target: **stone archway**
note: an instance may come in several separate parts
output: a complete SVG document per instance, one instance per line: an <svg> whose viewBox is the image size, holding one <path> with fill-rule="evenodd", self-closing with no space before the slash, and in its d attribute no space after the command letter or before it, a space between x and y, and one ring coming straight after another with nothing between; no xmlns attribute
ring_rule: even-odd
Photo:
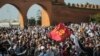
<svg viewBox="0 0 100 56"><path fill-rule="evenodd" d="M9 3L13 4L17 6L17 9L18 7L22 15L21 18L23 18L24 22L23 20L24 24L24 27L27 27L27 16L26 15L28 10L30 6L34 4L38 4L44 8L42 9L46 10L43 12L47 12L48 15L49 13L50 21L51 26L52 25L56 24L60 22L65 22L63 23L69 22L76 23L85 22L89 22L89 20L87 20L87 17L91 15L93 15L97 13L100 13L100 5L96 5L95 4L92 9L91 7L89 8L88 9L86 5L84 8L79 6L78 7L74 6L75 7L67 5L64 3L64 0L42 0L44 1L40 0L1 0L3 1L0 0L0 7L4 4ZM45 25L47 24L45 22L45 21L41 21L44 23L45 23L45 24L44 24L41 25ZM94 8L94 6L96 6L96 8ZM47 23L48 26L50 24ZM42 14L44 15L47 13L43 14L45 13ZM46 15L47 17L49 16L47 15Z"/></svg>
<svg viewBox="0 0 100 56"><path fill-rule="evenodd" d="M8 13L8 15L9 17L8 17L9 19L8 20L10 20L10 17L13 17L13 19L11 19L12 20L14 19L15 20L15 18L14 18L14 13L13 14L11 12L12 12L11 10L13 10L13 12L15 12L16 10L17 14L16 17L18 16L18 18L16 18L16 19L18 19L18 22L15 23L15 22L11 22L11 23L9 22L10 24L13 24L16 25L16 24L19 24L19 26L22 29L24 28L24 20L23 17L19 9L14 5L13 4L10 4L11 3L3 4L0 9L2 9L4 7L6 8L6 7L9 7L9 8L7 8L8 9L10 10L10 13ZM7 17L7 15L5 15L3 17ZM13 9L15 9L14 11ZM14 8L12 9L12 8ZM20 14L18 15L18 14ZM4 11L5 12L5 11ZM11 13L11 14L10 13Z"/></svg>
<svg viewBox="0 0 100 56"><path fill-rule="evenodd" d="M35 11L34 12L33 11L31 11L33 9L33 10L38 10L33 8L36 8L35 6L37 6L39 10L40 9L40 13L41 15L39 15L40 16L40 20L41 20L40 22L41 22L40 24L41 24L41 26L45 27L50 26L50 17L49 17L48 13L46 10L43 6L41 6L40 4L33 4L33 5L31 5L31 7L28 9L27 16L29 18L28 14L30 13L30 11L31 11L31 15L32 13L37 13ZM37 16L37 15L34 16L33 14L34 17ZM36 5L34 6L34 5Z"/></svg>

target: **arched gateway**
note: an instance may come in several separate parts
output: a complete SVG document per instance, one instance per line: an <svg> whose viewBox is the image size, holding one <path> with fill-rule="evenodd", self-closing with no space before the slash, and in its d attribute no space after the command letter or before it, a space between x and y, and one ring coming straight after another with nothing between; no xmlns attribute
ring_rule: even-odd
<svg viewBox="0 0 100 56"><path fill-rule="evenodd" d="M87 22L90 20L86 18L88 18L88 17L95 14L100 13L100 6L98 5L94 6L96 5L91 6L93 5L84 5L86 6L82 5L83 6L72 4L71 6L70 4L66 5L64 2L64 0L0 0L0 7L1 7L6 4L10 4L13 5L19 10L20 14L20 19L21 23L20 24L21 28L25 28L23 27L27 26L27 12L30 7L34 4L38 4L39 5L43 8L42 15L42 26L48 26L54 24L56 24L60 22L66 22L64 23L68 22L72 22L76 23L79 22L77 23L82 22Z"/></svg>
<svg viewBox="0 0 100 56"><path fill-rule="evenodd" d="M27 18L29 19L33 18L33 20L37 21L37 24L43 26L49 26L50 24L50 20L47 10L42 6L38 4L33 4L29 9L27 13ZM36 22L33 22L32 24L33 26L33 23L36 24ZM37 10L37 8L38 8L38 9Z"/></svg>
<svg viewBox="0 0 100 56"><path fill-rule="evenodd" d="M51 2L49 0L44 0L43 2L42 0L0 0L0 7L2 7L3 5L5 5L5 4L10 4L14 6L19 10L20 13L22 13L20 14L20 21L21 23L20 23L21 28L24 28L25 26L27 26L27 12L29 8L31 7L33 4L37 4L40 5L43 8L42 15L43 17L42 18L44 18L45 17L45 20L42 20L42 24L43 26L49 26L50 25L50 22L49 19L51 17ZM46 22L45 20L47 20ZM47 21L49 21L49 23ZM45 22L43 23L43 22ZM45 23L45 24L44 24Z"/></svg>

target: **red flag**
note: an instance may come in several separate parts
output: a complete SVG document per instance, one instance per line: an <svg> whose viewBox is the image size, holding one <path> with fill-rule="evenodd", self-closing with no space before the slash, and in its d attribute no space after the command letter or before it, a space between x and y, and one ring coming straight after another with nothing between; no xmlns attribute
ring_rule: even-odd
<svg viewBox="0 0 100 56"><path fill-rule="evenodd" d="M61 23L57 25L50 33L50 38L56 41L63 41L68 37L70 37L70 33L71 34L69 29L66 27L65 26L63 23Z"/></svg>

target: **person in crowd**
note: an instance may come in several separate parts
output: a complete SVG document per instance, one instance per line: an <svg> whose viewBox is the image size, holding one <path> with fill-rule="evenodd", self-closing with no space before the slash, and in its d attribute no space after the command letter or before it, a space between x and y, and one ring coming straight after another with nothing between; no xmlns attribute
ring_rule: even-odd
<svg viewBox="0 0 100 56"><path fill-rule="evenodd" d="M79 24L72 23L69 25L67 25L69 29L70 28L72 32L70 38L68 38L63 42L57 42L49 38L48 33L53 29L55 28L52 26L48 27L36 26L27 26L29 27L24 29L16 28L0 28L0 54L2 54L2 56L7 56L6 54L8 54L8 56L96 56L100 56L100 24L92 23L83 23Z"/></svg>

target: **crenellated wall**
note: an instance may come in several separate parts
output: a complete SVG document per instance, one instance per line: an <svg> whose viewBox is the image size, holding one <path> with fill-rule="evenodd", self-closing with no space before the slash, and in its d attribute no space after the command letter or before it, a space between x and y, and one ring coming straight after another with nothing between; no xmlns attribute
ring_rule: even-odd
<svg viewBox="0 0 100 56"><path fill-rule="evenodd" d="M75 7L80 8L93 9L100 9L100 5L88 4L74 4L68 3L67 6L70 7Z"/></svg>
<svg viewBox="0 0 100 56"><path fill-rule="evenodd" d="M28 9L34 4L37 4L41 6L41 8L42 6L44 10L42 16L43 14L42 20L43 26L48 24L49 25L58 24L56 23L63 22L65 23L70 22L76 23L85 22L89 22L90 16L94 15L99 13L100 15L100 5L86 4L72 4L68 3L67 6L64 2L64 0L42 0L44 1L40 0L0 0L0 7L1 7L6 4L10 4L15 6L20 12L22 16L21 17L23 20L22 26L24 27L27 26L27 15L26 17ZM49 20L50 23L48 23ZM48 18L50 19L47 19Z"/></svg>
<svg viewBox="0 0 100 56"><path fill-rule="evenodd" d="M97 14L100 14L100 9L99 5L94 5L86 4L88 5L80 4L72 4L68 3L67 5L62 4L64 5L57 3L59 4L54 4L52 7L52 21L51 22L55 24L59 23L60 22L68 23L69 22L78 23L85 22L89 22L90 18L90 16Z"/></svg>

